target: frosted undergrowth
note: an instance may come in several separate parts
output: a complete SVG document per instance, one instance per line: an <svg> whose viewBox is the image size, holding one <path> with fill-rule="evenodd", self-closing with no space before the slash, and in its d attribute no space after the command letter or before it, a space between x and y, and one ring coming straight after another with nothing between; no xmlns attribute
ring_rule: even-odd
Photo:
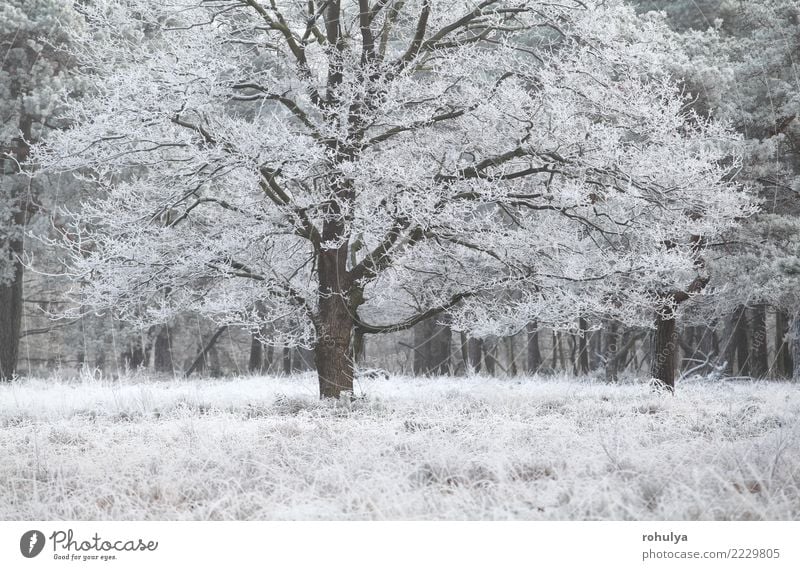
<svg viewBox="0 0 800 570"><path fill-rule="evenodd" d="M348 406L317 401L314 376L290 378L241 378L226 380L157 381L140 378L114 382L86 379L73 382L31 380L0 386L0 519L711 519L800 519L800 386L783 383L685 381L675 397L653 394L646 385L610 385L567 379L381 379L361 381L358 391L363 397Z"/></svg>

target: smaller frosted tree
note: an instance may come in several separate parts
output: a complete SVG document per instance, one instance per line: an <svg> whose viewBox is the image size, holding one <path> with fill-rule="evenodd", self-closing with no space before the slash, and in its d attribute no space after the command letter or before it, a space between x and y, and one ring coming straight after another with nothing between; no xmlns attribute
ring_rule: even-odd
<svg viewBox="0 0 800 570"><path fill-rule="evenodd" d="M664 59L678 54L659 21L640 21L622 2L460 1L343 1L303 4L241 0L221 3L132 0L96 0L87 14L89 29L75 55L91 73L93 93L70 107L71 130L55 134L36 157L51 169L90 172L98 197L84 204L65 240L83 301L144 325L164 321L182 310L196 311L221 323L275 332L274 342L313 345L322 397L336 397L353 388L352 335L398 331L448 311L454 327L488 335L521 329L530 320L561 325L585 314L613 315L624 322L642 322L665 305L664 293L683 292L699 275L697 238L710 239L750 211L748 197L728 182L732 133L685 110L685 101L663 71Z"/></svg>

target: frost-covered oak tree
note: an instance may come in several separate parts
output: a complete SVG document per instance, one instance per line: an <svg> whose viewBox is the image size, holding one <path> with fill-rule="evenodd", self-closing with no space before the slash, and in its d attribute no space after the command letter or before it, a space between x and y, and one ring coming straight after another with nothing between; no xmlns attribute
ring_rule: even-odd
<svg viewBox="0 0 800 570"><path fill-rule="evenodd" d="M314 346L321 397L336 397L353 387L352 337L403 329L447 311L453 326L479 335L518 330L531 320L555 325L574 321L577 315L609 315L624 321L651 322L656 311L668 312L703 272L701 244L751 211L747 196L723 179L737 166L729 150L736 140L727 130L687 112L683 98L662 71L664 58L679 57L658 20L640 21L628 7L617 1L311 0L95 0L87 10L88 31L74 43L94 92L71 107L72 130L54 135L35 157L53 170L76 170L98 187L97 198L85 204L65 237L83 303L144 324L165 321L180 311L196 311L220 322L275 332L272 340Z"/></svg>

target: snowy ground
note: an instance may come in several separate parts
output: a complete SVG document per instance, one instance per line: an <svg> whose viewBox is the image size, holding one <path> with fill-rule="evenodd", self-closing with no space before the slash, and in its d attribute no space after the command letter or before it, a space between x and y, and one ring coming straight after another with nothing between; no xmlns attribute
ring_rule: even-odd
<svg viewBox="0 0 800 570"><path fill-rule="evenodd" d="M364 398L349 406L319 403L313 376L294 378L252 378L182 381L29 381L0 386L0 519L749 519L800 519L800 386L784 383L684 381L675 397L654 394L644 385L615 386L567 380L417 379L365 380L358 387Z"/></svg>

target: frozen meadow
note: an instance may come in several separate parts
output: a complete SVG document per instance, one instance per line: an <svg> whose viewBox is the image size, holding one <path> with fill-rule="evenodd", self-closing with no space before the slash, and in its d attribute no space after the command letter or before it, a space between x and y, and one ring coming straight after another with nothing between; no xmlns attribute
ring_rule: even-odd
<svg viewBox="0 0 800 570"><path fill-rule="evenodd" d="M350 404L319 402L315 376L267 377L180 381L133 377L119 381L84 378L76 381L30 380L0 385L0 519L116 519L432 519L749 520L800 519L800 386L790 383L692 380L682 381L675 396L655 394L646 384L611 385L576 379L402 378L360 380L357 400Z"/></svg>

